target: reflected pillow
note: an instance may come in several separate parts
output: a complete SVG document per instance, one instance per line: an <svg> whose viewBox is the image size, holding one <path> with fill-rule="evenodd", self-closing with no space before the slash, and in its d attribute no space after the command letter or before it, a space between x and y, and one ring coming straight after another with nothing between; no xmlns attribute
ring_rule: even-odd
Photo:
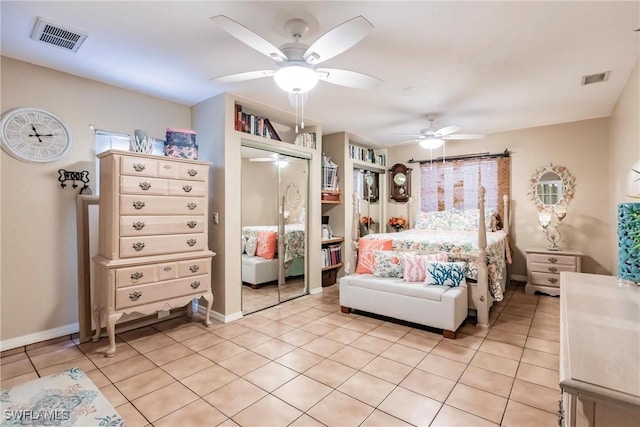
<svg viewBox="0 0 640 427"><path fill-rule="evenodd" d="M257 242L256 255L263 258L268 259L272 259L275 257L277 237L277 232L271 231L260 230L257 234Z"/></svg>
<svg viewBox="0 0 640 427"><path fill-rule="evenodd" d="M257 238L255 237L249 237L246 244L245 251L247 255L251 256L255 256L256 252L257 244Z"/></svg>
<svg viewBox="0 0 640 427"><path fill-rule="evenodd" d="M358 245L358 263L356 273L365 274L373 274L375 266L374 250L385 250L390 251L392 248L392 240L390 239L384 240L360 239Z"/></svg>
<svg viewBox="0 0 640 427"><path fill-rule="evenodd" d="M417 254L409 252L404 254L404 266L403 277L405 282L424 282L426 279L426 263L432 261L444 262L448 260L448 256L445 254L435 253L437 254Z"/></svg>
<svg viewBox="0 0 640 427"><path fill-rule="evenodd" d="M404 266L403 255L401 252L389 251L382 251L376 250L374 253L374 268L373 275L377 277L390 278L403 278Z"/></svg>
<svg viewBox="0 0 640 427"><path fill-rule="evenodd" d="M241 254L244 254L246 249L246 246L247 242L245 237L243 235L241 238Z"/></svg>
<svg viewBox="0 0 640 427"><path fill-rule="evenodd" d="M426 262L426 274L425 285L432 285L458 287L464 279L464 272L460 263L446 262Z"/></svg>

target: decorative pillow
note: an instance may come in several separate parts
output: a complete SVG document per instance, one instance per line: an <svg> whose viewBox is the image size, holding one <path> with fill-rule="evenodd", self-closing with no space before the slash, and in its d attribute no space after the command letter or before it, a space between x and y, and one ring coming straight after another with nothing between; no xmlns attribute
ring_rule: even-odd
<svg viewBox="0 0 640 427"><path fill-rule="evenodd" d="M409 252L404 254L404 266L403 277L405 282L424 282L426 279L426 262L433 261L445 262L449 260L447 254L427 254L421 255Z"/></svg>
<svg viewBox="0 0 640 427"><path fill-rule="evenodd" d="M404 270L403 254L401 252L389 251L382 251L376 250L374 253L374 263L375 261L373 275L377 277L392 278L402 278Z"/></svg>
<svg viewBox="0 0 640 427"><path fill-rule="evenodd" d="M257 234L257 242L256 255L263 258L268 259L273 259L275 255L276 249L277 236L277 232L271 231L260 230Z"/></svg>
<svg viewBox="0 0 640 427"><path fill-rule="evenodd" d="M464 279L464 275L463 268L458 263L426 262L426 274L425 285L433 285L458 287Z"/></svg>
<svg viewBox="0 0 640 427"><path fill-rule="evenodd" d="M244 254L246 249L246 246L247 242L245 237L243 235L241 238L241 254Z"/></svg>
<svg viewBox="0 0 640 427"><path fill-rule="evenodd" d="M249 237L246 244L245 251L247 255L251 256L255 256L257 247L257 238L255 237Z"/></svg>
<svg viewBox="0 0 640 427"><path fill-rule="evenodd" d="M365 239L360 239L358 246L358 263L356 273L365 274L373 274L375 264L374 251L379 250L385 250L390 251L392 248L392 239L383 240Z"/></svg>
<svg viewBox="0 0 640 427"><path fill-rule="evenodd" d="M449 211L432 211L428 212L420 212L417 217L416 220L415 228L419 229L440 230L447 230L451 228L450 221L450 216Z"/></svg>

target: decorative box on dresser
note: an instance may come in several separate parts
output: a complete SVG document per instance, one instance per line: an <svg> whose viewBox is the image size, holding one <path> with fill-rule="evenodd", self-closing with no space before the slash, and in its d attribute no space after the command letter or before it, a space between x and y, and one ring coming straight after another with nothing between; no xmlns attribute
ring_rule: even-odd
<svg viewBox="0 0 640 427"><path fill-rule="evenodd" d="M134 318L188 305L189 314L193 298L204 297L207 302L205 324L210 325L209 315L213 299L211 288L211 259L215 254L208 249L207 207L209 164L204 162L169 158L111 150L99 155L100 172L99 254L96 258L96 300L94 304L96 327L95 342L99 338L102 325L106 326L110 344L105 356L115 355L115 323L125 314Z"/></svg>
<svg viewBox="0 0 640 427"><path fill-rule="evenodd" d="M560 295L560 272L581 272L581 258L583 255L580 251L566 250L553 251L545 249L529 249L525 251L527 255L527 283L525 286L525 293L529 294L533 294L538 291L554 296Z"/></svg>
<svg viewBox="0 0 640 427"><path fill-rule="evenodd" d="M562 391L561 427L613 427L640 426L640 286L619 283L615 276L563 272L560 305L560 357L559 384Z"/></svg>

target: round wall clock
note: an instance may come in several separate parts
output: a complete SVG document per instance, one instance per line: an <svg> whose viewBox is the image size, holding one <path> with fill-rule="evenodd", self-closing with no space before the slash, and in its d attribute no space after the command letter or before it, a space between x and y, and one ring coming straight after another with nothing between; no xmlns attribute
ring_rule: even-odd
<svg viewBox="0 0 640 427"><path fill-rule="evenodd" d="M0 127L2 148L10 155L19 160L41 163L54 161L63 157L69 150L71 146L71 133L69 128L59 117L52 113L38 108L16 108L3 113L0 123Z"/></svg>

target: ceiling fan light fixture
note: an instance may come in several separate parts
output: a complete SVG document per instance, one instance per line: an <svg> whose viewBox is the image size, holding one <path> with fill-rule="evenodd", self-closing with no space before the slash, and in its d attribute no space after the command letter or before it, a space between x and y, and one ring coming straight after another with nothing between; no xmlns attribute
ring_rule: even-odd
<svg viewBox="0 0 640 427"><path fill-rule="evenodd" d="M445 141L441 139L435 138L427 138L420 141L419 144L422 148L429 149L435 149L439 148L443 145Z"/></svg>
<svg viewBox="0 0 640 427"><path fill-rule="evenodd" d="M275 74L274 78L277 85L283 90L290 93L305 93L311 90L317 85L319 78L318 74L312 68L302 65L290 65L279 69Z"/></svg>

